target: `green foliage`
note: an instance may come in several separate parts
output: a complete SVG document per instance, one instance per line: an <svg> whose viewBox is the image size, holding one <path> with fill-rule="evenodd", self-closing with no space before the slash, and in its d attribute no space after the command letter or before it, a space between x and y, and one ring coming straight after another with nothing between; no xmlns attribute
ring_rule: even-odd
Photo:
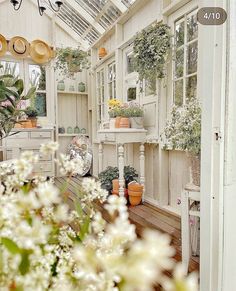
<svg viewBox="0 0 236 291"><path fill-rule="evenodd" d="M28 106L24 111L26 115L30 118L33 118L38 116L38 112L34 107L30 106Z"/></svg>
<svg viewBox="0 0 236 291"><path fill-rule="evenodd" d="M170 51L171 43L171 38L170 27L164 24L155 24L143 30L137 34L134 40L134 65L135 71L139 72L139 79L141 80L145 79L153 82L153 78L163 78L166 60Z"/></svg>
<svg viewBox="0 0 236 291"><path fill-rule="evenodd" d="M22 100L26 100L32 98L35 94L36 88L32 87L27 93L26 95L22 95L24 88L24 84L22 79L18 79L11 75L2 75L0 78L0 139L6 137L10 132L14 126L18 119L24 111L20 109L20 105Z"/></svg>
<svg viewBox="0 0 236 291"><path fill-rule="evenodd" d="M114 179L118 179L119 177L119 172L118 167L114 167L108 166L107 168L98 175L100 181L103 188L110 192L112 189L112 180ZM128 183L137 179L138 178L138 174L136 170L133 167L129 166L125 166L124 169L124 177L126 186L127 188Z"/></svg>
<svg viewBox="0 0 236 291"><path fill-rule="evenodd" d="M199 155L201 150L201 108L199 102L195 99L191 100L185 105L181 108L174 106L171 112L170 118L167 122L166 126L163 133L161 137L164 144L164 149L178 149L187 151L195 155Z"/></svg>
<svg viewBox="0 0 236 291"><path fill-rule="evenodd" d="M126 116L129 117L142 117L144 113L143 107L138 104L139 103L130 102L128 107L126 109Z"/></svg>
<svg viewBox="0 0 236 291"><path fill-rule="evenodd" d="M56 69L59 69L64 76L69 77L73 77L75 73L79 72L83 69L88 67L89 62L88 61L88 56L87 52L85 52L78 48L74 49L70 47L65 47L67 48L58 48L57 51L56 65Z"/></svg>

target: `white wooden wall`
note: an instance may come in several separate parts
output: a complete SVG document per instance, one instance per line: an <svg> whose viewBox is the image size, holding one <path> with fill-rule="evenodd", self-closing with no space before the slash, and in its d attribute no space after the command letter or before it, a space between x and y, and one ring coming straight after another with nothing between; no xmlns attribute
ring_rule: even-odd
<svg viewBox="0 0 236 291"><path fill-rule="evenodd" d="M109 63L109 54L105 61L97 62L97 49L104 46L111 54L115 49L115 54L117 77L117 98L125 101L125 95L127 83L127 78L125 74L125 59L126 51L128 51L134 35L139 31L156 21L166 20L162 13L162 1L156 0L145 0L139 3L143 4L138 11L136 8L135 12L130 11L127 17L123 20L121 19L114 29L109 32L108 36L104 35L95 45L92 50L92 66L94 70L92 79L93 89L93 124L94 130L93 134L94 150L94 164L93 171L94 175L98 175L98 146L96 138L96 99L95 72ZM181 192L188 179L188 169L186 162L185 154L180 152L164 152L158 144L154 145L145 144L146 164L146 190L145 199L151 203L163 206L179 214L180 207L177 203L177 199L181 196ZM144 125L148 132L148 138L157 138L162 131L166 121L166 117L171 105L171 91L167 90L166 86L167 81L157 82L157 96L143 96L144 94L140 93L137 99L144 107L145 113ZM134 166L139 172L139 154L138 145L129 145L126 152L125 163ZM113 147L113 154L111 146L104 145L104 160L103 169L108 165L113 166L117 164L115 152L115 147ZM185 3L190 1L183 1Z"/></svg>

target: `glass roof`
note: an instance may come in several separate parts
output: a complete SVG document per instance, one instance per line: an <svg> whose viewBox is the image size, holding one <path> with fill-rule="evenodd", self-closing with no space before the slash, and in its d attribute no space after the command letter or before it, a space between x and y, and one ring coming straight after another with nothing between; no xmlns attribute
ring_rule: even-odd
<svg viewBox="0 0 236 291"><path fill-rule="evenodd" d="M64 0L63 4L60 10L56 15L77 34L79 38L85 41L90 45L91 45L123 14L136 0Z"/></svg>

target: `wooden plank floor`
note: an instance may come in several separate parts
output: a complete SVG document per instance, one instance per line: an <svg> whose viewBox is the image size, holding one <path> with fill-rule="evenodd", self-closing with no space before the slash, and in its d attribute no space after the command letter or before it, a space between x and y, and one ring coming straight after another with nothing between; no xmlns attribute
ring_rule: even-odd
<svg viewBox="0 0 236 291"><path fill-rule="evenodd" d="M161 232L166 233L170 235L172 239L171 244L175 248L176 252L174 257L177 261L181 261L181 221L179 217L167 211L153 206L147 203L137 206L133 207L129 207L129 218L131 222L135 224L136 228L137 235L141 235L144 228L148 228L155 229ZM55 178L55 184L59 189L63 189L67 188L66 193L66 201L73 210L74 207L74 203L78 197L78 193L81 188L81 182L83 178L72 178L68 183L65 177L61 177L59 178ZM190 261L189 267L189 271L199 271L199 257L192 257ZM109 222L109 216L106 212L102 204L95 203L96 208L102 213L105 220Z"/></svg>

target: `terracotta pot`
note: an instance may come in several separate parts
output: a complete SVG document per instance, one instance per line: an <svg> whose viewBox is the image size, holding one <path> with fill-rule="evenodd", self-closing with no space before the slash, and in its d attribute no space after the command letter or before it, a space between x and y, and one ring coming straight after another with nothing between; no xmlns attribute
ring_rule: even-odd
<svg viewBox="0 0 236 291"><path fill-rule="evenodd" d="M30 119L25 120L22 124L24 129L25 128L32 128L32 124Z"/></svg>
<svg viewBox="0 0 236 291"><path fill-rule="evenodd" d="M107 52L105 48L103 47L102 46L99 50L99 54L98 52L99 56L100 59L107 55Z"/></svg>
<svg viewBox="0 0 236 291"><path fill-rule="evenodd" d="M136 182L132 182L128 184L128 190L134 191L137 192L142 192L143 190L143 185L140 184Z"/></svg>
<svg viewBox="0 0 236 291"><path fill-rule="evenodd" d="M31 123L31 127L34 127L32 128L37 127L37 118L29 118L29 119Z"/></svg>
<svg viewBox="0 0 236 291"><path fill-rule="evenodd" d="M129 200L129 201L132 206L136 206L139 205L142 199L142 191L136 191L128 190Z"/></svg>
<svg viewBox="0 0 236 291"><path fill-rule="evenodd" d="M119 190L119 180L117 179L113 179L112 182L113 188L113 192L115 190Z"/></svg>
<svg viewBox="0 0 236 291"><path fill-rule="evenodd" d="M120 128L120 123L121 117L116 117L115 124L115 128Z"/></svg>
<svg viewBox="0 0 236 291"><path fill-rule="evenodd" d="M120 128L129 128L130 127L130 123L129 118L125 117L121 117L120 122Z"/></svg>

